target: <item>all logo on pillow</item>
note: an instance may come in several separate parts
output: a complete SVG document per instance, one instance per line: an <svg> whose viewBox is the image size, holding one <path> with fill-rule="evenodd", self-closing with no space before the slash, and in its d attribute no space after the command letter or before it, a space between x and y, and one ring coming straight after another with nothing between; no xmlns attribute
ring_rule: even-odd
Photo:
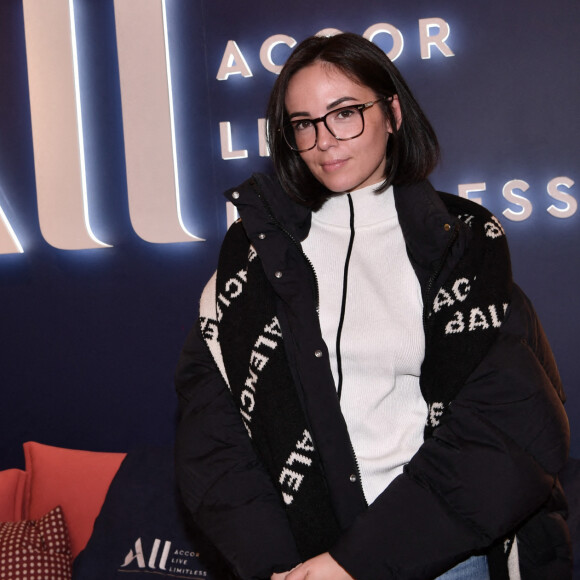
<svg viewBox="0 0 580 580"><path fill-rule="evenodd" d="M147 540L139 537L126 555L118 571L155 571L160 574L164 572L176 577L208 579L208 573L205 567L199 560L200 553L192 549L191 545L168 540L162 540L155 538L152 544L148 545Z"/></svg>
<svg viewBox="0 0 580 580"><path fill-rule="evenodd" d="M128 453L111 484L101 511L95 522L93 533L86 547L74 561L73 570L74 580L149 580L158 579L227 580L233 576L216 552L199 531L193 529L181 503L174 479L173 448L168 447L139 449Z"/></svg>
<svg viewBox="0 0 580 580"><path fill-rule="evenodd" d="M61 507L56 507L40 519L15 522L6 522L0 523L0 578L8 580L43 580L47 579L62 580L71 580L71 553L67 528Z"/></svg>

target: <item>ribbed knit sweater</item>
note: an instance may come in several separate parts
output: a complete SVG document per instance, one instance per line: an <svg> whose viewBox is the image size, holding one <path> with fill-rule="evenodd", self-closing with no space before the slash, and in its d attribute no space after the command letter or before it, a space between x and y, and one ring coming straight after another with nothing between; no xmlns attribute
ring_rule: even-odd
<svg viewBox="0 0 580 580"><path fill-rule="evenodd" d="M342 365L341 407L360 468L364 493L369 505L401 471L423 442L423 431L427 415L427 406L420 392L419 377L424 354L424 335L422 321L422 302L419 283L407 256L404 240L396 212L392 188L379 195L374 192L375 184L350 193L354 208L354 241L348 268L347 290L340 344L337 350L337 333L341 316L345 262L351 234L350 221L351 213L347 194L331 197L318 212L313 213L311 230L302 245L316 272L320 295L320 319L322 335L330 351L332 372L337 386L339 379L338 366Z"/></svg>

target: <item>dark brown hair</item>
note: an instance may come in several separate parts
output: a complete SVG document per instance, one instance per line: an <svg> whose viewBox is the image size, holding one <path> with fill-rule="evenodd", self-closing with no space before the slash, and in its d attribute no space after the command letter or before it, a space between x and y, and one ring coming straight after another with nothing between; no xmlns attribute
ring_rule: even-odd
<svg viewBox="0 0 580 580"><path fill-rule="evenodd" d="M387 145L387 164L384 182L378 190L383 191L392 184L408 184L418 182L426 178L436 165L439 157L439 146L433 129L398 70L382 50L373 43L358 35L350 33L343 33L330 37L309 37L298 45L288 59L275 83L270 96L267 112L268 142L273 163L282 185L289 195L304 205L317 210L331 193L315 179L299 154L291 150L284 140L281 129L288 120L285 104L286 93L291 77L300 70L316 62L325 62L335 67L357 83L369 87L379 98L397 95L400 105L402 120L400 127L389 137ZM384 100L381 105L391 127L396 127L397 123L389 100Z"/></svg>

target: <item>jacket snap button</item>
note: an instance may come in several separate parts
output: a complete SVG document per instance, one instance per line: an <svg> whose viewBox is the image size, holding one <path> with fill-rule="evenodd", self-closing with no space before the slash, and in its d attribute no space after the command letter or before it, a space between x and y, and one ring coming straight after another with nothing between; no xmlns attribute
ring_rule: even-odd
<svg viewBox="0 0 580 580"><path fill-rule="evenodd" d="M280 278L284 275L283 274L281 271L276 271L274 275L275 275L275 277L279 279Z"/></svg>
<svg viewBox="0 0 580 580"><path fill-rule="evenodd" d="M450 231L451 228L450 224L445 224L444 226L444 230L446 231Z"/></svg>
<svg viewBox="0 0 580 580"><path fill-rule="evenodd" d="M260 233L258 237L262 240L266 238L264 237L266 237L264 233Z"/></svg>
<svg viewBox="0 0 580 580"><path fill-rule="evenodd" d="M234 199L238 199L240 196L239 192L236 191L232 193L232 198Z"/></svg>
<svg viewBox="0 0 580 580"><path fill-rule="evenodd" d="M323 354L322 350L316 350L314 354L315 354L315 357L320 358L324 355Z"/></svg>
<svg viewBox="0 0 580 580"><path fill-rule="evenodd" d="M355 483L357 480L357 478L355 474L351 474L349 478L350 482Z"/></svg>

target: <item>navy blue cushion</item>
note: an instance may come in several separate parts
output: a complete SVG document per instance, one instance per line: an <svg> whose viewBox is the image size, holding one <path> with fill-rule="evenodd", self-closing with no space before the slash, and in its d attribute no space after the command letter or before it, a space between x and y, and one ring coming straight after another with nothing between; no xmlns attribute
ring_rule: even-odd
<svg viewBox="0 0 580 580"><path fill-rule="evenodd" d="M102 509L95 523L93 533L85 549L76 557L73 568L73 579L78 580L94 580L113 579L150 580L154 578L180 578L214 580L233 578L215 551L207 542L200 531L194 528L181 504L174 477L173 448L149 448L128 453L110 487Z"/></svg>

